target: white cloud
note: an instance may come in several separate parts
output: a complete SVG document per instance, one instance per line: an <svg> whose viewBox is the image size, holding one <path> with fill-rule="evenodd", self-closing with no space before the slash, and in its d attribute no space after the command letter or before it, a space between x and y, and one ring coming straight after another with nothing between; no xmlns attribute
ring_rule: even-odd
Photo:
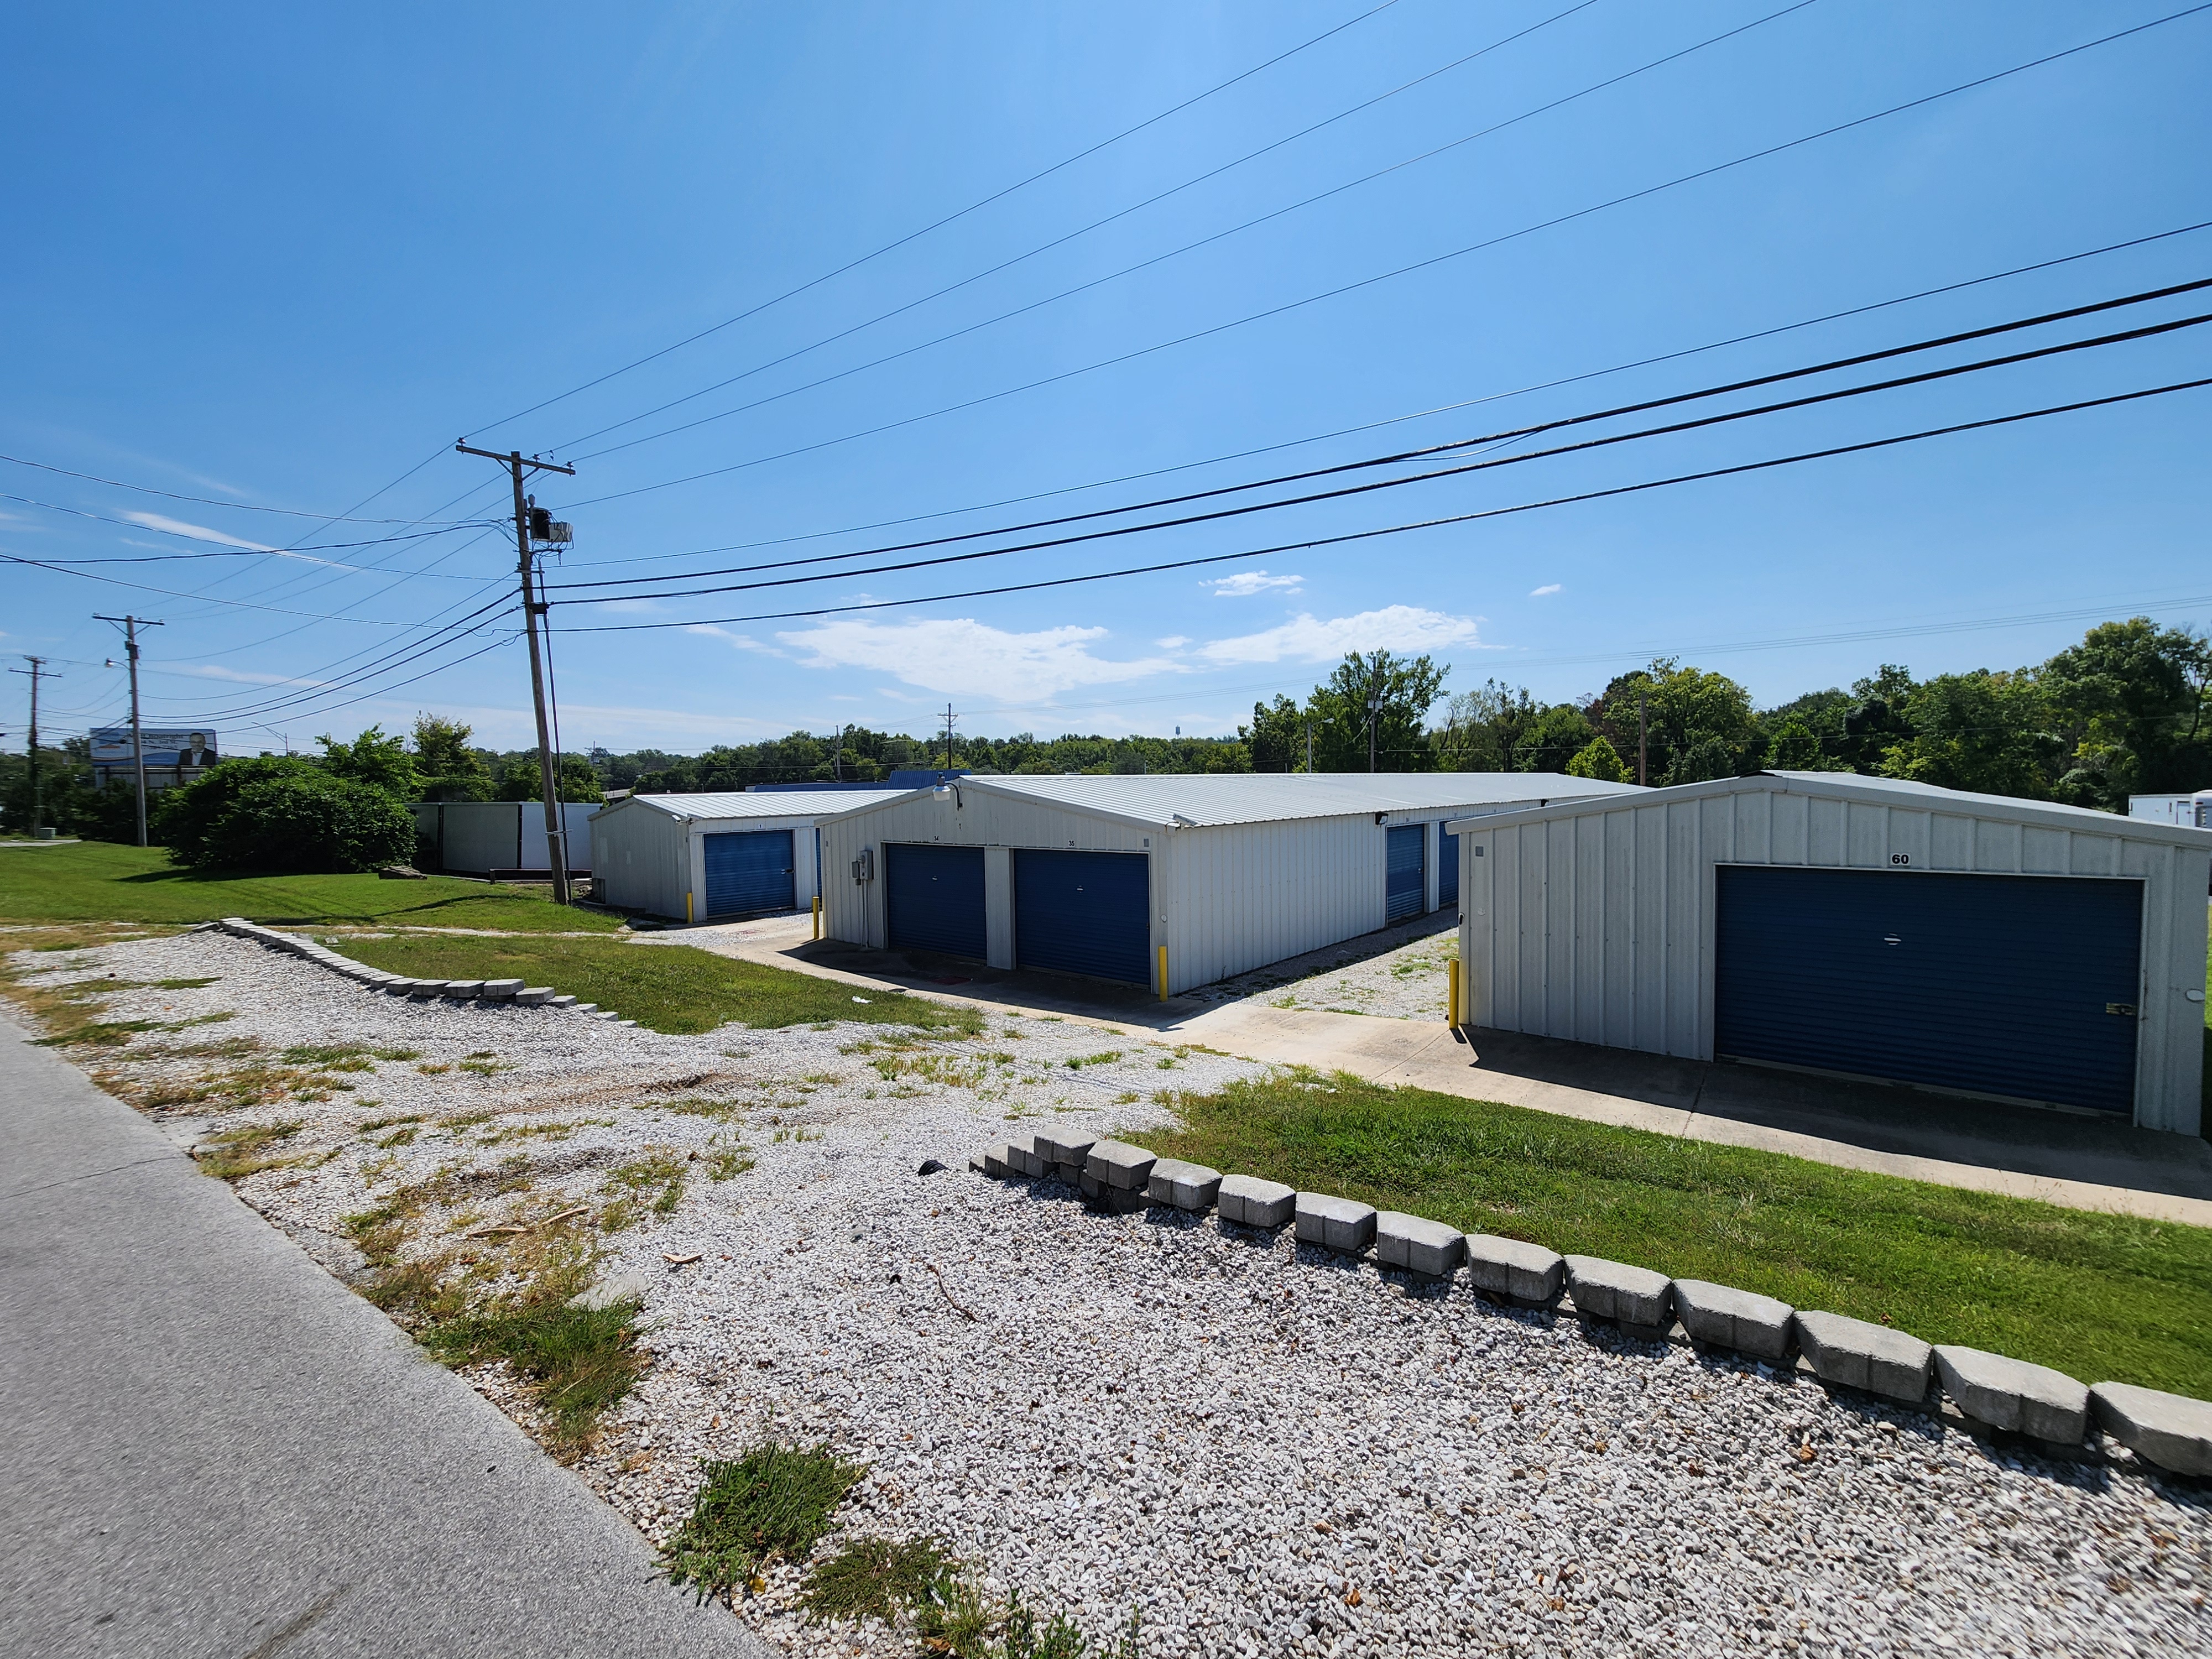
<svg viewBox="0 0 2212 1659"><path fill-rule="evenodd" d="M1226 578L1206 581L1200 585L1213 588L1216 597L1248 597L1274 589L1297 591L1303 584L1303 576L1297 574L1273 575L1264 570L1241 573Z"/></svg>
<svg viewBox="0 0 2212 1659"><path fill-rule="evenodd" d="M805 665L824 669L860 668L884 673L933 692L988 696L994 701L1045 698L1077 687L1127 682L1180 667L1167 659L1115 661L1091 654L1093 643L1107 636L1105 629L1070 626L1021 633L1001 630L965 617L887 623L857 620L829 622L806 629L777 634L778 641L805 655Z"/></svg>
<svg viewBox="0 0 2212 1659"><path fill-rule="evenodd" d="M1253 634L1210 641L1201 648L1201 655L1219 664L1271 663L1287 659L1312 662L1333 661L1346 654L1382 649L1413 653L1477 644L1478 627L1475 618L1455 617L1426 609L1401 605L1324 621L1304 613L1278 627Z"/></svg>
<svg viewBox="0 0 2212 1659"><path fill-rule="evenodd" d="M1165 649L1178 649L1192 643L1190 637L1177 635L1158 639L1152 641L1157 647Z"/></svg>
<svg viewBox="0 0 2212 1659"><path fill-rule="evenodd" d="M660 601L649 598L623 598L595 601L595 609L618 614L658 614L666 610Z"/></svg>
<svg viewBox="0 0 2212 1659"><path fill-rule="evenodd" d="M736 648L778 655L773 649L746 635L732 632L718 625L700 623L687 625L681 630L684 633L721 640ZM618 604L623 602L615 601L609 604Z"/></svg>
<svg viewBox="0 0 2212 1659"><path fill-rule="evenodd" d="M278 550L266 544L241 539L213 529L153 513L137 510L125 510L119 516L144 528L191 539L258 552L270 552Z"/></svg>
<svg viewBox="0 0 2212 1659"><path fill-rule="evenodd" d="M326 685L330 682L314 678L236 670L215 665L172 664L167 666L163 672L234 683L259 685L295 685L313 688Z"/></svg>
<svg viewBox="0 0 2212 1659"><path fill-rule="evenodd" d="M1544 597L1558 593L1562 591L1562 584L1552 583L1538 586L1530 592L1529 597L1534 598Z"/></svg>

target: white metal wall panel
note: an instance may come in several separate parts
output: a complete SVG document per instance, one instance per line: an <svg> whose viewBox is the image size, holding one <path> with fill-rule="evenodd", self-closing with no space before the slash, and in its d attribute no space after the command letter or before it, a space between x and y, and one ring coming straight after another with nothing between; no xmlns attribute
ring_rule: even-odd
<svg viewBox="0 0 2212 1659"><path fill-rule="evenodd" d="M2024 821L2056 810L1981 799L1845 799L1767 777L1558 806L1492 825L1468 821L1460 830L1463 913L1462 939L1468 1016L1475 1024L1710 1060L1716 866L1735 862L1894 871L1902 880L1917 871L2139 878L2146 894L2135 1121L2144 1127L2196 1133L2200 1121L2207 877L2212 877L2212 834L2192 836L2162 825L2133 836L2122 818L2109 830Z"/></svg>
<svg viewBox="0 0 2212 1659"><path fill-rule="evenodd" d="M682 917L685 878L685 829L681 822L663 812L624 803L601 811L591 823L596 859L592 867L595 890L605 903L662 916Z"/></svg>

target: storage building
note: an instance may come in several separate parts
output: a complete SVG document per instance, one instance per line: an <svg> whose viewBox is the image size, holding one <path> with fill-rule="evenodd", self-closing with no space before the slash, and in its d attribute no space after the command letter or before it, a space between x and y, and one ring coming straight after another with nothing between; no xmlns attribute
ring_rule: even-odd
<svg viewBox="0 0 2212 1659"><path fill-rule="evenodd" d="M435 872L481 875L545 872L550 870L544 810L542 802L420 802L410 806L417 828L419 867ZM591 817L599 810L595 804L571 803L562 806L568 863L573 873L583 874L592 869Z"/></svg>
<svg viewBox="0 0 2212 1659"><path fill-rule="evenodd" d="M1634 799L1566 802L1462 824L1463 1021L1474 1025L1702 1060L1739 1060L2131 1117L2141 1127L2197 1133L2203 1050L2208 877L2212 877L2212 832L2063 806L1837 773L1772 773L1648 792Z"/></svg>
<svg viewBox="0 0 2212 1659"><path fill-rule="evenodd" d="M670 918L696 921L810 906L818 890L817 824L826 815L894 798L901 792L842 789L810 792L780 790L750 793L633 795L594 814L591 825L597 860L593 871L597 894L605 903Z"/></svg>
<svg viewBox="0 0 2212 1659"><path fill-rule="evenodd" d="M1206 775L967 777L823 820L826 933L853 944L972 957L1000 968L1049 969L1161 989L1163 948L1167 993L1209 982L1456 902L1458 864L1443 821L1576 795L1634 793L1629 787L1544 774Z"/></svg>

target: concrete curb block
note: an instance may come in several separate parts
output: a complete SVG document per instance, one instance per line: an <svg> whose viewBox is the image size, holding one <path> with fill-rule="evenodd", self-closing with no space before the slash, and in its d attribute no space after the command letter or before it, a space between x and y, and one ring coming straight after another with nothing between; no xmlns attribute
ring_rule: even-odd
<svg viewBox="0 0 2212 1659"><path fill-rule="evenodd" d="M1273 1230L1295 1222L1297 1242L1355 1255L1372 1251L1377 1264L1450 1285L1463 1265L1472 1289L1530 1308L1554 1306L1565 1291L1577 1316L1615 1322L1632 1334L1687 1340L1771 1364L1785 1361L1793 1342L1817 1380L1870 1394L1917 1409L1935 1410L1937 1389L1974 1427L2019 1434L2076 1456L2094 1426L2160 1471L2212 1480L2212 1403L2115 1382L2088 1388L2051 1369L1958 1346L1935 1347L1904 1332L1823 1311L1799 1311L1772 1297L1592 1257L1559 1255L1532 1243L1483 1234L1463 1235L1443 1224L1253 1177L1153 1155L1129 1143L1060 1130L987 1146L969 1158L968 1167L995 1179L1066 1179L1095 1205L1120 1214L1154 1206L1189 1213L1214 1210L1221 1224Z"/></svg>
<svg viewBox="0 0 2212 1659"><path fill-rule="evenodd" d="M487 1004L507 1002L526 1006L577 1007L576 997L556 994L551 987L529 987L521 980L447 981L410 978L362 964L310 939L234 916L197 927L192 931L218 930L301 957L356 981L373 992L426 1001L443 1000ZM629 1028L637 1023L600 1011L598 1017ZM596 1005L585 1005L580 1012L597 1012Z"/></svg>

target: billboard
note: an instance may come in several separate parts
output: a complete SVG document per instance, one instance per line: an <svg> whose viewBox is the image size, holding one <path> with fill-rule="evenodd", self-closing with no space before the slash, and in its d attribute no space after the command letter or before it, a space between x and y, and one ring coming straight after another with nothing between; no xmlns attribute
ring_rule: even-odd
<svg viewBox="0 0 2212 1659"><path fill-rule="evenodd" d="M211 725L172 728L141 728L148 787L161 787L192 781L219 761L216 732ZM103 787L111 781L131 782L136 779L131 730L127 725L91 730L89 757L94 766L95 786Z"/></svg>

